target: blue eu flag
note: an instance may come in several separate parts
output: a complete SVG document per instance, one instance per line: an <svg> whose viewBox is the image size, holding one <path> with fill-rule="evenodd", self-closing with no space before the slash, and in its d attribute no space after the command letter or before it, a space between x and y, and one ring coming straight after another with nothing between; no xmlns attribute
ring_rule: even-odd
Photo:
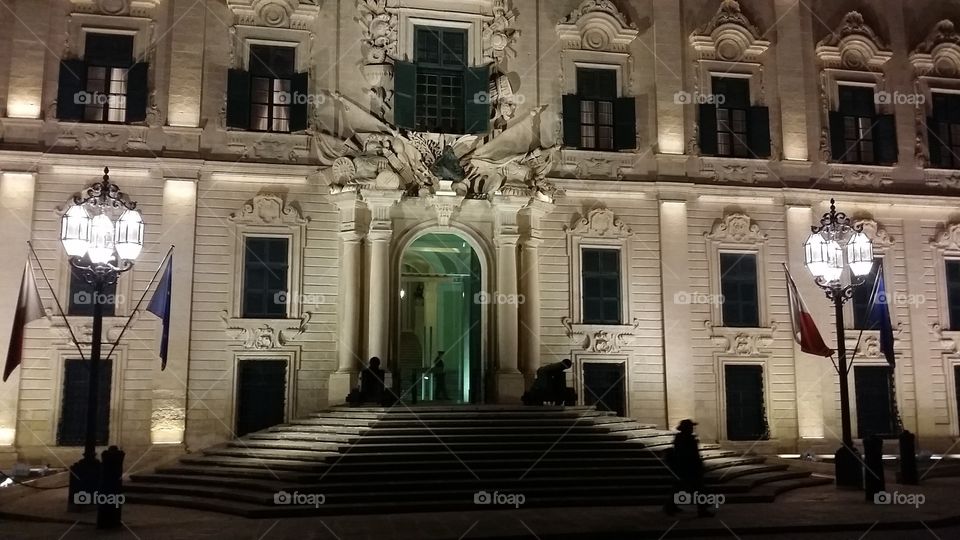
<svg viewBox="0 0 960 540"><path fill-rule="evenodd" d="M171 305L172 271L173 256L171 255L168 262L161 279L147 307L147 311L153 313L161 319L162 323L162 330L160 346L161 370L165 369L167 358Z"/></svg>
<svg viewBox="0 0 960 540"><path fill-rule="evenodd" d="M891 367L895 367L894 342L889 306L889 299L886 293L882 263L878 270L876 281L871 300L871 308L867 320L867 328L878 330L880 349Z"/></svg>

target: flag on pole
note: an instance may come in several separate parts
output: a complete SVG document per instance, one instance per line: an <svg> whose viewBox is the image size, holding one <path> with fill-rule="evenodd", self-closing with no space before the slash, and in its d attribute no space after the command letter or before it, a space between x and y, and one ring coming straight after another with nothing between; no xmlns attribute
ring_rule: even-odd
<svg viewBox="0 0 960 540"><path fill-rule="evenodd" d="M160 346L161 370L165 369L167 361L168 344L170 320L172 284L172 268L173 256L171 255L168 261L162 277L148 305L147 310L160 318L162 322L162 329Z"/></svg>
<svg viewBox="0 0 960 540"><path fill-rule="evenodd" d="M793 279L785 264L784 266L788 288L791 322L795 340L800 345L801 351L818 356L831 357L835 352L826 345L810 313L805 304Z"/></svg>
<svg viewBox="0 0 960 540"><path fill-rule="evenodd" d="M890 315L888 297L885 290L885 282L882 264L880 264L872 294L870 308L866 322L867 328L879 331L879 341L880 349L891 367L895 367L894 340Z"/></svg>
<svg viewBox="0 0 960 540"><path fill-rule="evenodd" d="M22 361L23 347L26 325L33 321L44 317L45 313L32 270L28 262L25 266L19 293L10 339L8 352L2 380L6 381L10 375Z"/></svg>

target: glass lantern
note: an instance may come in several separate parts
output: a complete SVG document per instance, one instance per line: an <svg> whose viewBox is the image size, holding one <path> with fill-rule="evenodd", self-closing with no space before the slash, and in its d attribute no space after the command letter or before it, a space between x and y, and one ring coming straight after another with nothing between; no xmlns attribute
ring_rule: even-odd
<svg viewBox="0 0 960 540"><path fill-rule="evenodd" d="M95 264L105 264L111 261L113 257L115 249L115 244L114 240L115 228L113 223L107 215L101 213L92 219L91 223L90 244L88 251L88 255L91 262Z"/></svg>
<svg viewBox="0 0 960 540"><path fill-rule="evenodd" d="M135 260L139 255L143 245L143 223L142 218L139 212L135 210L126 210L121 216L117 222L115 228L115 246L119 257L124 260Z"/></svg>
<svg viewBox="0 0 960 540"><path fill-rule="evenodd" d="M834 282L839 280L843 271L843 251L839 243L834 240L830 240L826 245L825 249L827 256L827 269L825 273L822 277L827 282Z"/></svg>
<svg viewBox="0 0 960 540"><path fill-rule="evenodd" d="M805 265L814 277L819 278L825 276L828 270L828 257L826 248L827 244L826 241L821 234L815 233L810 236L805 244Z"/></svg>
<svg viewBox="0 0 960 540"><path fill-rule="evenodd" d="M79 205L73 205L63 216L61 220L61 242L67 254L73 257L81 257L86 254L90 243L90 233L91 219L88 213L84 207Z"/></svg>
<svg viewBox="0 0 960 540"><path fill-rule="evenodd" d="M847 261L853 274L858 277L868 275L872 269L873 265L873 256L872 243L865 233L859 232L851 237L846 246L847 252Z"/></svg>

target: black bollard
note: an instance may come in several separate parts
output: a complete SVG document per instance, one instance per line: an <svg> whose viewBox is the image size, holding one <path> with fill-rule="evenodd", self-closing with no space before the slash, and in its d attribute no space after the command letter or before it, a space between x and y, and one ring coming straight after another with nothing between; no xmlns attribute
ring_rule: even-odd
<svg viewBox="0 0 960 540"><path fill-rule="evenodd" d="M885 483L882 459L883 449L883 440L879 437L875 435L871 435L864 439L865 464L864 479L865 499L869 502L874 502L874 498L877 493L885 490Z"/></svg>
<svg viewBox="0 0 960 540"><path fill-rule="evenodd" d="M122 484L123 464L125 453L116 446L111 446L102 453L102 471L100 484L97 495L97 529L109 529L121 527L121 515L124 498Z"/></svg>
<svg viewBox="0 0 960 540"><path fill-rule="evenodd" d="M900 456L900 484L914 485L919 484L916 454L916 436L908 430L904 430L899 436Z"/></svg>

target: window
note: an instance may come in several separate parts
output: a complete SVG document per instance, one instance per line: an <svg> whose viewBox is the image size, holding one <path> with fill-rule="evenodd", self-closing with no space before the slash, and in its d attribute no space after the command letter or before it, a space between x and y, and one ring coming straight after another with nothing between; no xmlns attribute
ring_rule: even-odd
<svg viewBox="0 0 960 540"><path fill-rule="evenodd" d="M736 253L720 253L720 260L722 307L722 315L723 325L729 327L759 327L759 308L757 262L756 255Z"/></svg>
<svg viewBox="0 0 960 540"><path fill-rule="evenodd" d="M230 69L228 82L227 127L256 131L285 133L306 130L308 112L307 105L309 101L307 73L296 73L296 48L291 46L254 45L249 46L249 71Z"/></svg>
<svg viewBox="0 0 960 540"><path fill-rule="evenodd" d="M590 150L611 151L625 149L632 149L636 147L636 118L634 98L618 98L617 71L613 69L597 68L576 68L577 93L573 95L565 95L563 107L565 130L564 141L567 146Z"/></svg>
<svg viewBox="0 0 960 540"><path fill-rule="evenodd" d="M285 318L287 314L287 303L289 255L288 251L289 243L288 238L270 237L248 237L245 241L242 318Z"/></svg>
<svg viewBox="0 0 960 540"><path fill-rule="evenodd" d="M99 303L103 306L102 311L104 316L114 316L116 305L116 283L105 285L103 291L99 295L95 294L94 287L85 280L81 272L71 266L68 308L67 313L71 316L93 316L94 303Z"/></svg>
<svg viewBox="0 0 960 540"><path fill-rule="evenodd" d="M960 94L933 93L933 99L932 116L927 119L928 139L930 158L930 165L935 168L956 169L960 168Z"/></svg>
<svg viewBox="0 0 960 540"><path fill-rule="evenodd" d="M768 438L768 429L765 417L765 410L763 398L763 368L759 365L739 365L729 364L724 366L725 393L726 399L726 419L727 439L732 440L762 440Z"/></svg>
<svg viewBox="0 0 960 540"><path fill-rule="evenodd" d="M61 62L57 104L58 119L65 120L112 123L142 122L146 117L147 95L147 64L134 61L133 35L89 33L86 37L85 51L83 60L65 60Z"/></svg>
<svg viewBox="0 0 960 540"><path fill-rule="evenodd" d="M582 291L583 323L588 324L621 324L621 290L620 253L619 249L584 248L582 252Z"/></svg>
<svg viewBox="0 0 960 540"><path fill-rule="evenodd" d="M88 407L89 369L88 362L80 359L66 359L64 365L64 374L61 399L61 405L57 433L57 444L61 446L82 446L85 441L86 415ZM96 441L97 445L106 445L108 441L110 412L110 401L112 377L112 359L101 359L98 368L97 403L97 422Z"/></svg>
<svg viewBox="0 0 960 540"><path fill-rule="evenodd" d="M287 371L287 360L273 359L246 359L238 362L236 416L236 435L241 436L282 423L285 419Z"/></svg>
<svg viewBox="0 0 960 540"><path fill-rule="evenodd" d="M897 144L893 115L877 115L873 87L840 85L838 89L839 101L838 110L830 113L831 146L833 161L845 163L890 165L897 161Z"/></svg>
<svg viewBox="0 0 960 540"><path fill-rule="evenodd" d="M490 117L489 90L489 66L468 67L468 32L464 29L420 26L415 28L414 37L413 62L395 62L395 122L398 126L418 131L453 134L480 133L488 129Z"/></svg>
<svg viewBox="0 0 960 540"><path fill-rule="evenodd" d="M862 284L854 288L851 303L853 311L854 325L854 329L859 330L875 330L877 321L870 322L869 318L874 290L876 283L879 270L883 260L882 258L875 258L871 271L865 278Z"/></svg>
<svg viewBox="0 0 960 540"><path fill-rule="evenodd" d="M749 78L733 77L713 77L712 82L712 98L709 103L700 104L700 145L702 154L714 156L746 158L768 158L771 154L769 119L769 108L751 106Z"/></svg>
<svg viewBox="0 0 960 540"><path fill-rule="evenodd" d="M956 331L960 331L960 260L947 260L945 263L945 270L947 294L947 301L949 316L949 324L950 330Z"/></svg>

